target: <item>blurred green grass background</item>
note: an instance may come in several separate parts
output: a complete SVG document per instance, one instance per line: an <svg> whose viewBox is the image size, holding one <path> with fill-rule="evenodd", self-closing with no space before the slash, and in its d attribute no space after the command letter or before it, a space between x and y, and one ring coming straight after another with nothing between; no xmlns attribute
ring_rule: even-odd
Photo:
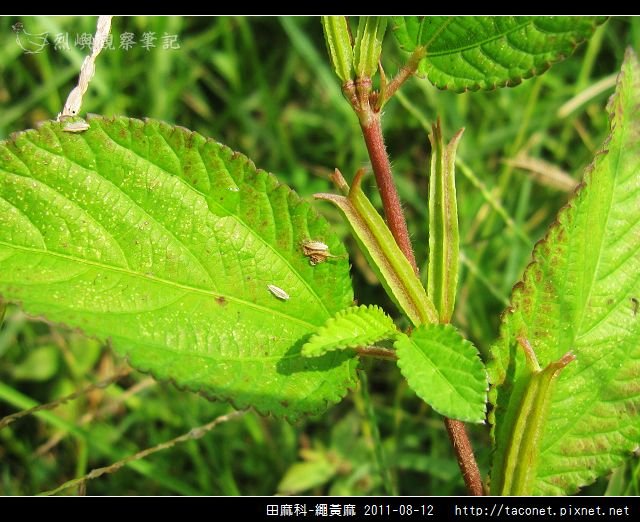
<svg viewBox="0 0 640 522"><path fill-rule="evenodd" d="M456 94L435 89L424 79L411 79L385 109L383 124L400 194L403 199L417 258L423 269L426 258L428 128L440 115L446 138L463 126L466 130L459 149L458 193L463 262L454 321L485 355L496 335L499 316L537 241L569 195L507 162L523 155L545 161L542 171L553 165L578 180L607 135L607 118L604 107L627 45L640 51L640 18L612 18L569 59L517 87L489 92ZM96 75L85 98L81 112L157 118L195 130L242 152L304 196L331 189L326 176L337 166L348 177L368 162L358 125L329 66L319 19L299 17L118 17L113 19L114 50L105 50L96 61ZM274 493L456 495L466 492L441 420L405 386L396 367L385 363L364 361L367 377L344 401L321 416L292 425L252 413L219 426L199 440L177 446L87 483L81 494L150 495L171 494L258 495ZM0 495L37 494L138 451L168 440L231 410L134 372L118 383L86 394L51 411L24 418L0 431ZM56 116L75 82L86 51L76 45L76 35L95 33L96 17L0 17L0 139ZM0 334L0 416L55 399L111 375L119 364L107 346L73 332L30 319L11 306ZM339 216L327 205L317 205L351 247L355 293L360 303L377 303L396 313L363 261ZM627 464L582 493L640 494L638 458L631 458ZM24 54L11 27L19 21L29 33L49 33L50 44L39 53ZM489 442L487 426L469 427L483 474L488 472ZM388 33L382 61L389 76L402 65L404 56ZM137 45L128 50L117 49L123 33L133 33ZM154 33L156 47L146 50L140 46L143 33ZM68 33L69 50L54 48L54 37ZM164 35L177 35L178 49L162 49ZM79 494L78 489L67 489L62 494ZM373 201L379 203L376 191L369 190Z"/></svg>

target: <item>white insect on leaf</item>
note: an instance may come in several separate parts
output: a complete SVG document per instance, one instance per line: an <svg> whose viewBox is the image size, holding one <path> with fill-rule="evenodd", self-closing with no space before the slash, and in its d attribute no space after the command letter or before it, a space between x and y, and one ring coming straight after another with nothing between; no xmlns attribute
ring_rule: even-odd
<svg viewBox="0 0 640 522"><path fill-rule="evenodd" d="M282 289L277 286L269 284L270 285L267 285L268 290L276 297L282 300L289 300L290 297L289 294Z"/></svg>
<svg viewBox="0 0 640 522"><path fill-rule="evenodd" d="M90 126L86 121L80 120L66 123L62 130L65 132L76 133L85 132Z"/></svg>

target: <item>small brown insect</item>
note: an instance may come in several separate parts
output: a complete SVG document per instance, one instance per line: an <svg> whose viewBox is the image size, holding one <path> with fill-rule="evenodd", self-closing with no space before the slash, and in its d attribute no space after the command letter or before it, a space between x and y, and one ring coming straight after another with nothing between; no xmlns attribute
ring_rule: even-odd
<svg viewBox="0 0 640 522"><path fill-rule="evenodd" d="M330 254L328 245L320 241L310 240L304 240L302 243L302 248L303 254L309 258L309 263L313 266L325 262L329 258L339 257Z"/></svg>
<svg viewBox="0 0 640 522"><path fill-rule="evenodd" d="M638 312L640 305L640 301L635 297L631 297L633 315L636 316Z"/></svg>

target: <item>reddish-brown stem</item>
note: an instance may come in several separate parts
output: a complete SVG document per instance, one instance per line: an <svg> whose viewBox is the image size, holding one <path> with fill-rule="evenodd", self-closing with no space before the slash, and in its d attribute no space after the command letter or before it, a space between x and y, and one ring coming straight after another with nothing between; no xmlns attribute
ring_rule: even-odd
<svg viewBox="0 0 640 522"><path fill-rule="evenodd" d="M478 496L484 495L483 485L480 473L470 441L464 423L460 421L451 419L445 417L445 425L451 442L468 491L471 495Z"/></svg>
<svg viewBox="0 0 640 522"><path fill-rule="evenodd" d="M385 147L381 128L380 113L371 111L365 121L361 121L361 127L375 176L377 185L381 196L387 224L400 248L407 258L417 274L418 270L409 235L407 225L396 188L393 179L390 162Z"/></svg>
<svg viewBox="0 0 640 522"><path fill-rule="evenodd" d="M389 84L384 78L381 93L373 93L370 78L361 78L346 82L342 87L343 93L352 106L359 119L364 138L383 204L387 224L401 250L408 260L417 274L418 270L403 210L393 179L389 158L386 151L381 125L381 108L402 84L416 71L420 61L426 52L424 48L417 48L412 54L409 60ZM483 495L483 490L481 477L465 427L462 422L445 418L445 424L459 465L469 492L473 495ZM342 179L336 172L336 179Z"/></svg>
<svg viewBox="0 0 640 522"><path fill-rule="evenodd" d="M359 117L363 134L378 187L382 200L387 223L398 245L413 267L417 274L418 270L405 219L398 194L394 183L389 158L384 144L379 111L362 105L361 99L358 108L354 107ZM464 423L445 417L445 424L460 468L468 490L471 495L483 495L482 479ZM394 91L402 83L403 79L396 84ZM389 95L387 91L387 100Z"/></svg>

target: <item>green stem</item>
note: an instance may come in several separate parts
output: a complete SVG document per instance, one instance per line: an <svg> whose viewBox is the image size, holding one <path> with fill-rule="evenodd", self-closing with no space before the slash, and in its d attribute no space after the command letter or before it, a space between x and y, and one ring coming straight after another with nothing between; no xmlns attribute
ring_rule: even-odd
<svg viewBox="0 0 640 522"><path fill-rule="evenodd" d="M426 47L420 46L414 50L406 64L402 67L395 77L385 86L385 91L384 96L380 98L378 110L389 100L408 78L410 78L417 70L420 62L426 53Z"/></svg>

